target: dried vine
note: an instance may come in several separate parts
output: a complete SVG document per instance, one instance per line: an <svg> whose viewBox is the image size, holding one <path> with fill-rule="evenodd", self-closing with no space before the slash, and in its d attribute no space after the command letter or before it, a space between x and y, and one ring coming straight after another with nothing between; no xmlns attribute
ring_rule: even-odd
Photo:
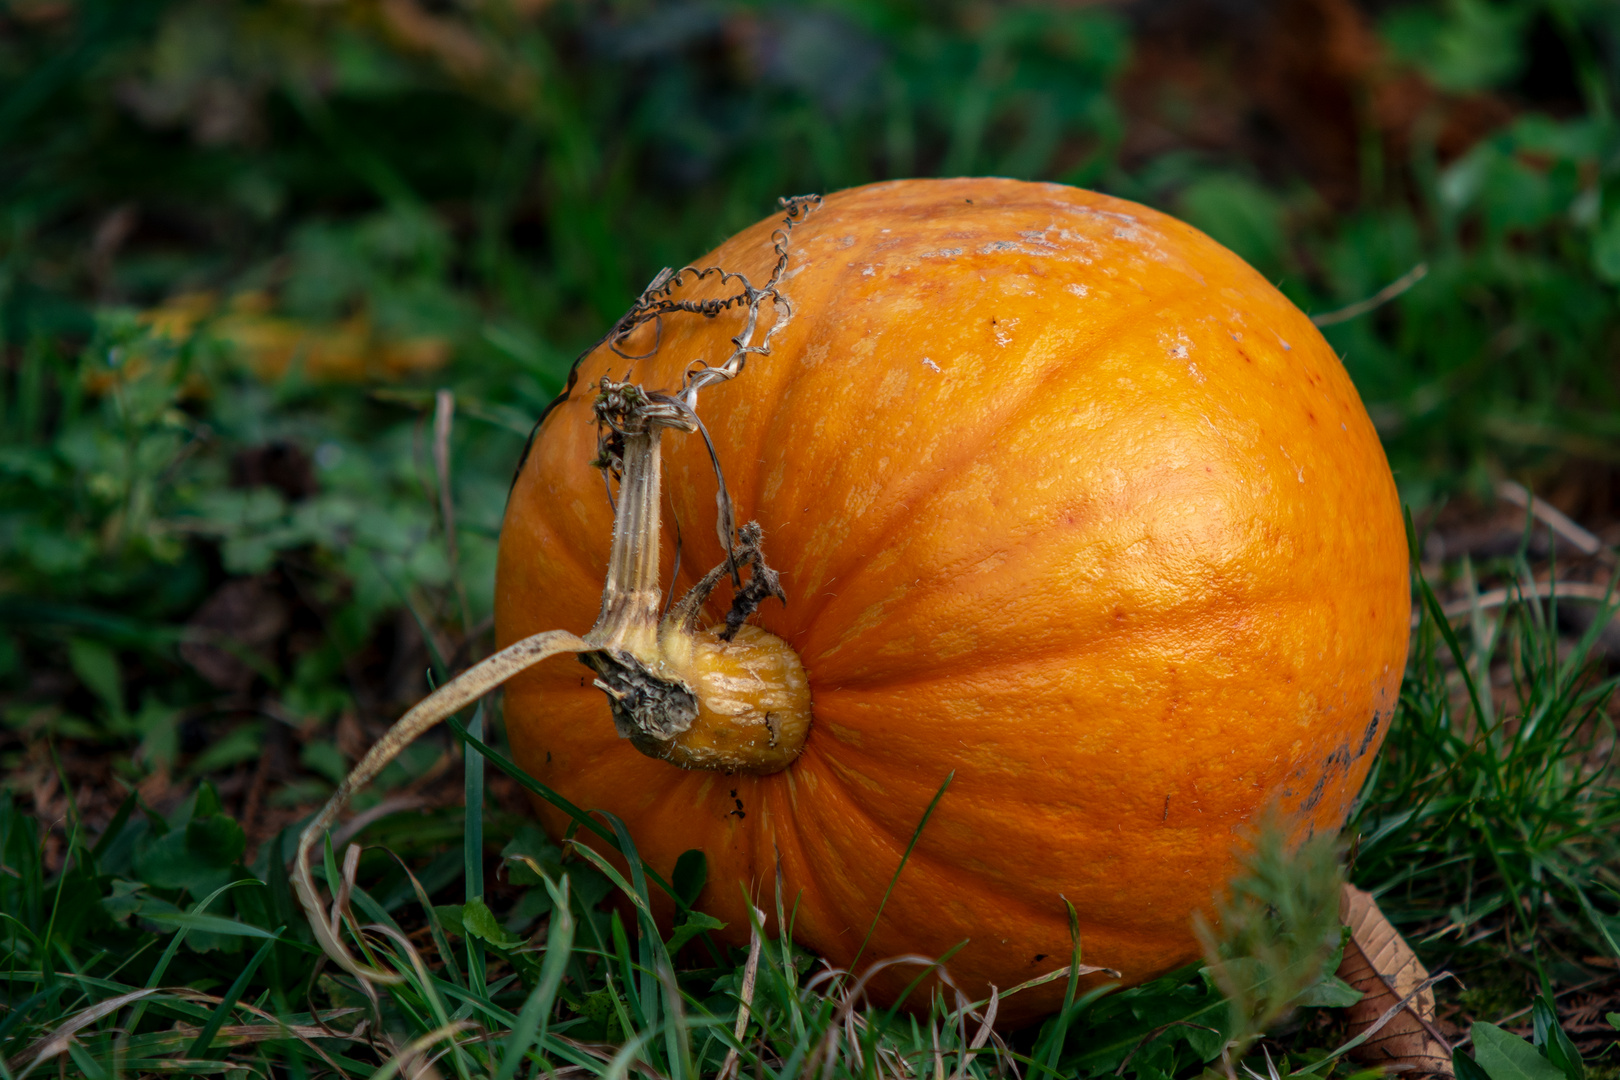
<svg viewBox="0 0 1620 1080"><path fill-rule="evenodd" d="M756 288L745 275L719 266L666 268L659 273L604 339L616 355L633 361L655 355L662 339L662 318L668 314L689 313L711 318L742 304L747 313L742 332L731 340L735 349L723 364L714 367L698 359L686 371L679 397L690 407L695 407L699 390L713 383L732 379L743 369L748 355L769 353L771 340L792 318L792 302L778 290L789 263L789 247L793 228L822 202L819 194L779 198L779 205L786 213L779 228L771 233L776 260L766 284ZM729 296L699 300L678 300L672 295L679 286L716 276L722 284L737 283L741 290ZM637 356L625 353L621 346L632 332L648 322L654 322L658 330L652 349ZM751 344L761 305L769 298L778 312L776 322L757 345Z"/></svg>
<svg viewBox="0 0 1620 1080"><path fill-rule="evenodd" d="M693 360L684 371L682 388L677 394L646 393L633 384L602 378L595 407L599 428L598 455L593 465L615 478L622 474L625 422L640 422L650 408L661 414L653 421L699 433L703 439L717 480L717 536L722 551L727 553L726 570L736 588L742 588L738 560L729 554L739 542L733 505L713 441L695 410L701 389L737 377L750 355L769 355L773 338L791 322L794 312L790 298L779 290L790 260L791 235L795 226L822 203L819 194L778 199L785 216L771 237L776 259L765 285L756 288L744 274L717 266L665 268L652 281L602 341L617 355L633 362L656 354L662 342L662 317L682 312L712 318L741 305L745 313L743 329L731 339L733 351L721 365L711 365L700 359ZM679 300L672 295L679 286L716 276L722 284L737 282L740 290L730 296L700 300ZM642 354L627 354L621 347L630 334L650 321L657 328L652 348ZM758 328L761 307L769 299L777 317L756 345L753 340ZM632 388L645 399L627 400L624 395Z"/></svg>

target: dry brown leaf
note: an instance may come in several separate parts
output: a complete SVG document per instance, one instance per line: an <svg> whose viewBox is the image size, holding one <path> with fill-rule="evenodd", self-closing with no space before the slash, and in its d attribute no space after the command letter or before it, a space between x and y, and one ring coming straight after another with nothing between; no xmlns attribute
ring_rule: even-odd
<svg viewBox="0 0 1620 1080"><path fill-rule="evenodd" d="M449 361L453 343L440 336L396 337L374 328L367 312L361 309L336 325L316 326L273 315L273 297L261 291L239 293L225 304L213 293L184 293L141 315L156 336L182 340L206 321L213 336L234 346L259 378L269 381L282 379L296 364L302 376L314 382L356 382L404 378L435 370ZM105 393L119 377L130 378L132 373L98 373L88 386L95 393Z"/></svg>
<svg viewBox="0 0 1620 1080"><path fill-rule="evenodd" d="M1351 1051L1351 1056L1362 1062L1409 1073L1453 1076L1450 1048L1434 1026L1436 1007L1432 991L1426 985L1430 976L1416 955L1386 918L1371 895L1346 883L1341 890L1340 919L1351 931L1337 975L1363 994L1362 1000L1347 1009L1351 1038L1373 1029L1402 999L1410 999L1363 1043Z"/></svg>

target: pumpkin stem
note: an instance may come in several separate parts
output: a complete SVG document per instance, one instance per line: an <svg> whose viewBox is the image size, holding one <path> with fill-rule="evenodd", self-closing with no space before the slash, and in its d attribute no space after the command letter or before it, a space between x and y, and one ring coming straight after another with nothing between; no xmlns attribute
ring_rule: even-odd
<svg viewBox="0 0 1620 1080"><path fill-rule="evenodd" d="M741 528L724 561L701 579L660 622L661 442L663 427L697 431L696 419L682 399L647 393L639 387L603 379L595 408L604 430L597 464L620 477L608 571L598 623L587 637L594 647L579 658L597 674L596 685L607 694L616 730L643 753L684 767L771 773L789 765L802 747L809 724L808 686L796 654L781 639L744 623L767 596L784 597L777 575L764 563L761 528L753 521ZM720 633L699 630L696 624L703 605L726 575L738 582L734 602ZM750 578L743 584L738 567L748 565ZM730 534L729 517L722 513L724 532Z"/></svg>
<svg viewBox="0 0 1620 1080"><path fill-rule="evenodd" d="M661 538L661 438L665 426L691 432L698 426L690 408L676 399L648 393L639 386L603 378L594 408L605 433L599 444L598 465L621 476L608 569L599 617L589 637L605 650L627 651L646 660L656 655L658 617L664 595L659 578Z"/></svg>

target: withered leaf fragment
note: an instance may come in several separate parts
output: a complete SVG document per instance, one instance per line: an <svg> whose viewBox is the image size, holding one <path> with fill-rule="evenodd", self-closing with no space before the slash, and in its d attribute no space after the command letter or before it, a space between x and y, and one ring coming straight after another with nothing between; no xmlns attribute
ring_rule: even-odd
<svg viewBox="0 0 1620 1080"><path fill-rule="evenodd" d="M1348 1008L1349 1035L1353 1038L1371 1030L1390 1009L1409 997L1410 1001L1350 1053L1356 1060L1412 1075L1453 1076L1450 1047L1434 1025L1436 1009L1433 993L1425 984L1430 976L1416 955L1386 918L1371 895L1346 883L1341 891L1340 919L1351 931L1337 975L1364 994L1361 1000Z"/></svg>

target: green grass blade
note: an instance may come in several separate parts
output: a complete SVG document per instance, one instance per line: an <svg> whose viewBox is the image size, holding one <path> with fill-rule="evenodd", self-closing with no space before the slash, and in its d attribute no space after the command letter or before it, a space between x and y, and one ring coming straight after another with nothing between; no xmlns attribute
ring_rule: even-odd
<svg viewBox="0 0 1620 1080"><path fill-rule="evenodd" d="M954 779L954 769L947 776L924 812L916 827L881 899L865 937L849 968L853 974L873 936L885 907L928 821Z"/></svg>
<svg viewBox="0 0 1620 1080"><path fill-rule="evenodd" d="M221 935L280 940L280 934L225 917L189 912L146 912L140 917L145 921Z"/></svg>
<svg viewBox="0 0 1620 1080"><path fill-rule="evenodd" d="M1057 1076L1057 1063L1067 1037L1068 1029L1072 1025L1083 955L1083 946L1079 929L1078 914L1072 903L1064 896L1063 900L1068 917L1071 936L1071 963L1062 1006L1052 1024L1042 1035L1042 1041L1037 1047L1035 1055L1047 1073Z"/></svg>
<svg viewBox="0 0 1620 1080"><path fill-rule="evenodd" d="M261 945L249 962L233 982L187 1052L187 1058L199 1059L205 1056L217 1033L226 1020L260 966L273 948L280 935L282 927L275 934Z"/></svg>
<svg viewBox="0 0 1620 1080"><path fill-rule="evenodd" d="M485 759L481 754L469 752L464 747L463 756L465 787L465 821L463 850L465 867L465 896L467 901L483 900L484 886L483 845L483 823ZM482 942L469 934L466 938L468 981L473 994L482 996L487 993L484 950ZM481 701L466 727L470 738L483 738L484 706Z"/></svg>
<svg viewBox="0 0 1620 1080"><path fill-rule="evenodd" d="M638 998L642 1009L641 1022L645 1027L659 1023L658 1006L660 996L659 972L672 966L660 932L652 913L644 863L623 821L614 815L604 812L603 816L614 830L618 848L626 860L638 914L640 965Z"/></svg>
<svg viewBox="0 0 1620 1080"><path fill-rule="evenodd" d="M58 916L62 895L68 876L66 863L59 874L59 876L48 919L39 950L39 960L42 971L48 980L54 978L55 969L51 955L56 922ZM78 822L76 804L69 798L68 803L73 810L73 826L67 850L69 860L77 845L78 831ZM56 751L52 743L51 752L54 760ZM61 770L59 761L57 767L59 775ZM71 786L64 789L71 790Z"/></svg>
<svg viewBox="0 0 1620 1080"><path fill-rule="evenodd" d="M445 965L449 978L453 981L459 982L462 978L455 956L436 910L420 881L405 862L396 855L395 857L408 881L428 923L435 947Z"/></svg>
<svg viewBox="0 0 1620 1080"><path fill-rule="evenodd" d="M575 926L570 907L569 881L564 877L559 888L546 878L545 885L553 900L553 911L547 940L546 953L536 985L526 1001L505 1043L501 1064L493 1080L512 1080L530 1047L545 1041L551 1013L573 949Z"/></svg>
<svg viewBox="0 0 1620 1080"><path fill-rule="evenodd" d="M472 747L526 790L544 799L566 814L580 827L619 849L619 842L614 833L597 822L591 815L548 786L538 781L501 753L468 732L465 726L453 717L445 721L447 727L461 740ZM671 897L682 911L690 911L689 907L670 883L650 868L645 868L644 872L650 882Z"/></svg>
<svg viewBox="0 0 1620 1080"><path fill-rule="evenodd" d="M189 927L180 926L172 937L151 973L146 984L146 989L154 989L161 985L163 978L189 931ZM249 879L241 879L222 886L191 908L191 914L201 915L217 899L228 891L239 886L259 883ZM132 1033L136 1032L146 1008L146 1000L135 1003L125 1029Z"/></svg>
<svg viewBox="0 0 1620 1080"><path fill-rule="evenodd" d="M617 963L630 1016L625 1018L625 1031L630 1031L651 1026L656 1020L648 1015L647 1006L644 1002L644 987L640 985L636 975L642 971L639 964L632 959L630 945L620 913L616 910L610 913L609 925L614 958Z"/></svg>
<svg viewBox="0 0 1620 1080"><path fill-rule="evenodd" d="M1457 664L1460 676L1463 680L1476 716L1484 720L1488 715L1482 704L1470 667L1467 655L1450 624L1439 601L1430 584L1419 574L1416 579L1419 588L1422 605L1429 613L1433 623L1441 635Z"/></svg>

